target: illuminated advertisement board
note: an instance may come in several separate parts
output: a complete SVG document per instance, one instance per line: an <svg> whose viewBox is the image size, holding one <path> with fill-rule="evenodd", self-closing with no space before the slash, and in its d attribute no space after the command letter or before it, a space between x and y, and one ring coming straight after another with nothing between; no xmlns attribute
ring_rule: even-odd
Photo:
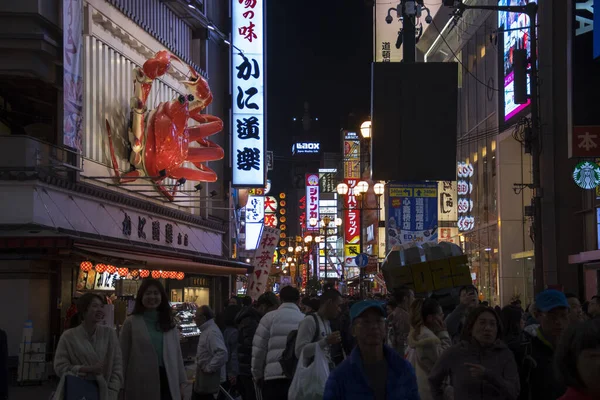
<svg viewBox="0 0 600 400"><path fill-rule="evenodd" d="M314 218L319 220L319 175L314 173L306 174L306 228L308 231L319 230L319 223L314 227L310 226L310 219Z"/></svg>
<svg viewBox="0 0 600 400"><path fill-rule="evenodd" d="M320 143L318 142L297 142L299 143L295 143L292 147L292 154L296 155L299 154L318 154L320 151Z"/></svg>
<svg viewBox="0 0 600 400"><path fill-rule="evenodd" d="M530 103L529 98L525 104L516 104L514 98L514 85L513 54L514 50L521 49L526 49L528 60L530 56L529 17L523 13L518 13L498 12L498 24L500 31L503 31L503 45L500 58L502 62L500 70L501 76L500 100L501 120L502 124L507 124L512 119L526 109ZM499 0L498 6L517 6L527 4L530 0ZM527 73L527 93L530 94L530 77Z"/></svg>
<svg viewBox="0 0 600 400"><path fill-rule="evenodd" d="M234 187L264 187L266 162L265 145L266 122L264 85L265 79L264 59L265 35L266 30L264 20L264 0L254 0L252 1L232 1L232 92L232 126L233 130L232 139L232 183Z"/></svg>

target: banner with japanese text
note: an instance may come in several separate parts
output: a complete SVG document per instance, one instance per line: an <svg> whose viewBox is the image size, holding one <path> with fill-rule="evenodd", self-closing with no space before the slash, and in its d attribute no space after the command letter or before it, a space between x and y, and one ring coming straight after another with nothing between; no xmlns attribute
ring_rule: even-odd
<svg viewBox="0 0 600 400"><path fill-rule="evenodd" d="M396 49L396 44L399 32L402 27L402 24L396 12L395 5L398 3L374 1L374 23L375 27L374 38L374 58L375 62L399 62L403 59L402 47ZM392 22L388 23L386 19L388 15L392 18Z"/></svg>
<svg viewBox="0 0 600 400"><path fill-rule="evenodd" d="M253 250L257 248L258 242L264 225L265 211L265 196L249 195L247 203L245 207L245 250Z"/></svg>
<svg viewBox="0 0 600 400"><path fill-rule="evenodd" d="M276 197L272 196L265 196L264 203L264 225L268 227L274 227L274 228L278 226L278 222L277 215L278 205Z"/></svg>
<svg viewBox="0 0 600 400"><path fill-rule="evenodd" d="M257 300L260 295L264 293L267 287L267 283L273 260L274 253L280 236L280 229L269 227L264 227L259 245L256 250L253 263L254 270L248 277L247 295L251 297L253 300Z"/></svg>
<svg viewBox="0 0 600 400"><path fill-rule="evenodd" d="M438 193L439 199L438 220L441 221L447 221L449 222L458 220L457 195L457 181L440 181L438 184Z"/></svg>
<svg viewBox="0 0 600 400"><path fill-rule="evenodd" d="M387 235L387 248L388 252L393 246L414 242L419 243L430 242L437 243L438 239L438 182L422 182L420 183L392 183L387 185Z"/></svg>
<svg viewBox="0 0 600 400"><path fill-rule="evenodd" d="M344 256L346 267L356 267L355 257L360 253L360 236L361 230L360 211L358 207L356 196L354 194L354 188L360 180L357 178L347 178L343 181L348 185L349 190L347 196L345 196L344 216L344 244Z"/></svg>
<svg viewBox="0 0 600 400"><path fill-rule="evenodd" d="M232 5L232 97L233 104L232 167L232 183L234 187L265 187L266 164L265 145L266 141L264 75L264 53L265 43L264 0L240 1L233 0Z"/></svg>
<svg viewBox="0 0 600 400"><path fill-rule="evenodd" d="M319 175L314 173L307 173L306 176L306 228L307 231L318 231L320 228L318 223L314 227L310 225L310 220L314 218L319 222Z"/></svg>

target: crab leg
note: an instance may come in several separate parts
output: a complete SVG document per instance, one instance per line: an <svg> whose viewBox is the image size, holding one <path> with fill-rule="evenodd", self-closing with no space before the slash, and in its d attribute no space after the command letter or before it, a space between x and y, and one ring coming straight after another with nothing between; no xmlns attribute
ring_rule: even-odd
<svg viewBox="0 0 600 400"><path fill-rule="evenodd" d="M199 168L199 170L183 167L176 168L170 171L170 177L176 179L185 178L188 180L195 181L214 182L217 180L217 176L215 172L211 169L199 163L194 163L195 166Z"/></svg>
<svg viewBox="0 0 600 400"><path fill-rule="evenodd" d="M210 147L196 148L189 148L188 153L186 160L195 163L199 162L220 160L224 158L224 150L218 145L208 141L204 141L210 145Z"/></svg>

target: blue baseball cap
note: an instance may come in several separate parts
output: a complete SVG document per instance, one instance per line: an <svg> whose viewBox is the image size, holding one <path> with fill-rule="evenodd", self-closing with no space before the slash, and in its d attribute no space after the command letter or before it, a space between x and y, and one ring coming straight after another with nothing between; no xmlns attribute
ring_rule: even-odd
<svg viewBox="0 0 600 400"><path fill-rule="evenodd" d="M384 307L382 303L378 301L370 300L364 300L359 302L358 302L353 305L350 310L350 316L352 322L357 318L363 313L369 309L375 309L379 311L384 318L386 316L386 312Z"/></svg>
<svg viewBox="0 0 600 400"><path fill-rule="evenodd" d="M563 307L570 308L569 304L564 293L554 289L548 289L541 292L536 296L535 301L535 305L537 309L543 312L548 312L556 308Z"/></svg>

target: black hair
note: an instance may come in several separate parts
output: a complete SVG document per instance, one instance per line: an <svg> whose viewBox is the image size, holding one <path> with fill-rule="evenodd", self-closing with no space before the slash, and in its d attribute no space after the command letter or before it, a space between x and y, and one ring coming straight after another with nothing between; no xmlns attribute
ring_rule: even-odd
<svg viewBox="0 0 600 400"><path fill-rule="evenodd" d="M573 293L565 293L565 297L568 299L570 298L574 298L578 299L578 296Z"/></svg>
<svg viewBox="0 0 600 400"><path fill-rule="evenodd" d="M279 305L279 300L276 295L272 292L266 292L261 295L258 297L256 305L258 306L265 305L268 307Z"/></svg>
<svg viewBox="0 0 600 400"><path fill-rule="evenodd" d="M199 310L201 315L203 315L206 319L207 321L215 318L215 314L213 310L207 305L203 305L197 310Z"/></svg>
<svg viewBox="0 0 600 400"><path fill-rule="evenodd" d="M555 352L554 359L554 367L557 374L557 379L565 386L581 390L586 388L584 383L579 374L577 363L578 358L582 351L589 349L594 349L600 346L600 319L594 319L569 326L562 336Z"/></svg>
<svg viewBox="0 0 600 400"><path fill-rule="evenodd" d="M330 300L334 301L335 300L339 297L341 297L341 293L337 290L332 288L329 289L324 291L320 297L319 299L320 301L320 305L324 305Z"/></svg>
<svg viewBox="0 0 600 400"><path fill-rule="evenodd" d="M432 298L423 299L418 297L411 305L409 312L409 322L414 331L415 338L420 334L421 328L425 325L425 321L427 316L436 314L441 311L441 307L438 301Z"/></svg>
<svg viewBox="0 0 600 400"><path fill-rule="evenodd" d="M296 303L299 301L300 295L299 291L295 287L289 286L285 286L285 287L281 289L280 294L281 301L284 303Z"/></svg>
<svg viewBox="0 0 600 400"><path fill-rule="evenodd" d="M512 305L508 305L502 309L500 314L502 323L504 330L504 336L508 338L513 338L517 336L521 333L521 323L523 316L523 312L521 308L517 306Z"/></svg>
<svg viewBox="0 0 600 400"><path fill-rule="evenodd" d="M244 296L242 300L242 305L245 306L251 306L253 302L252 298L249 296Z"/></svg>
<svg viewBox="0 0 600 400"><path fill-rule="evenodd" d="M142 302L142 299L146 291L153 286L157 288L161 296L161 301L157 309L158 316L157 329L163 332L167 332L174 328L175 326L174 320L172 312L165 289L161 282L152 278L145 278L142 282L136 296L134 308L132 314L137 315L143 314L146 310Z"/></svg>
<svg viewBox="0 0 600 400"><path fill-rule="evenodd" d="M90 306L94 299L98 299L102 304L106 304L105 299L101 296L97 294L93 293L86 293L79 298L77 302L77 312L79 315L79 322L77 325L83 321L88 310Z"/></svg>
<svg viewBox="0 0 600 400"><path fill-rule="evenodd" d="M496 340L503 338L502 334L503 330L502 323L498 315L493 308L482 306L478 306L469 313L462 332L461 335L461 339L470 342L472 338L472 332L476 322L479 317L484 313L491 313L494 317L496 321L497 325L497 331Z"/></svg>
<svg viewBox="0 0 600 400"><path fill-rule="evenodd" d="M459 298L463 291L474 291L475 293L479 293L477 287L476 287L473 285L465 285L461 287L460 286L459 293Z"/></svg>
<svg viewBox="0 0 600 400"><path fill-rule="evenodd" d="M410 296L413 291L410 287L403 285L394 289L394 296L398 304L403 303L406 298L410 297Z"/></svg>

